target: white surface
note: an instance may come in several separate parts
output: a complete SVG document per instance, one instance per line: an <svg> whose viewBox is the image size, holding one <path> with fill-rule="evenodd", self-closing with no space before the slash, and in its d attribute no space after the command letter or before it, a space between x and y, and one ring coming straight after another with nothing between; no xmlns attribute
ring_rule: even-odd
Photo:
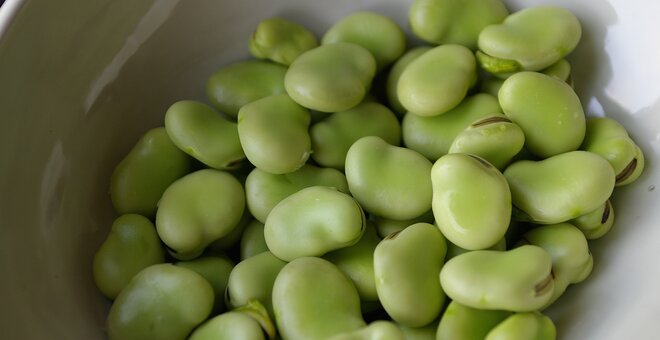
<svg viewBox="0 0 660 340"><path fill-rule="evenodd" d="M219 66L247 56L247 38L259 20L276 14L301 22L320 34L341 16L355 10L372 10L392 16L404 26L410 1L388 0L312 0L244 0L240 1L206 0L185 1L171 0L8 0L0 11L0 211L0 339L102 339L107 303L96 290L91 279L91 257L105 235L113 216L107 193L108 178L114 166L147 128L162 124L162 115L169 104L178 99L204 99L203 89L207 76ZM570 289L549 312L558 325L561 339L658 339L660 312L660 266L656 260L660 243L660 172L657 168L660 155L660 46L658 42L660 2L643 0L537 1L507 1L512 9L535 4L557 4L575 11L584 27L583 41L572 57L576 87L589 114L611 116L624 124L648 157L645 174L633 185L615 191L616 226L605 238L591 244L596 264L591 279Z"/></svg>

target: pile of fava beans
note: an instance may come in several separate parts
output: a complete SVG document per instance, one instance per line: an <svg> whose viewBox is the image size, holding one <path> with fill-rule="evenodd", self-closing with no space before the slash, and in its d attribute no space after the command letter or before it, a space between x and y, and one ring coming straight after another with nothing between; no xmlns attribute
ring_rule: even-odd
<svg viewBox="0 0 660 340"><path fill-rule="evenodd" d="M380 13L356 12L340 19L319 39L305 27L280 17L262 20L247 40L253 59L231 63L211 74L206 86L208 103L184 100L172 104L164 116L164 126L147 131L117 166L111 178L110 195L118 217L93 260L93 276L100 291L113 302L107 320L107 332L111 340L324 339L356 339L545 340L557 338L555 324L541 312L559 298L569 286L587 279L594 265L588 241L602 237L613 225L614 212L609 200L616 187L633 183L644 169L644 156L622 125L609 118L586 118L580 100L572 88L571 65L563 58L575 48L581 37L581 24L571 12L559 7L531 7L512 13L498 0L415 0L409 10L409 29L427 45L410 48L402 27Z"/></svg>

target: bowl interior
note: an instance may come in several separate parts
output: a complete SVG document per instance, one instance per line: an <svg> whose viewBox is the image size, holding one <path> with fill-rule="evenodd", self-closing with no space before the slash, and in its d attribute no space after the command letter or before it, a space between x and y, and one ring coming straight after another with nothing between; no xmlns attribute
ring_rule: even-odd
<svg viewBox="0 0 660 340"><path fill-rule="evenodd" d="M319 36L339 18L355 10L370 10L386 14L407 28L407 11L412 0L309 1L305 0L182 1L174 0L88 0L32 1L8 0L13 13L3 8L4 35L0 37L0 100L2 104L0 134L0 267L5 277L0 282L0 337L7 339L102 339L108 303L97 291L91 277L92 256L105 237L114 216L107 192L110 174L119 161L147 128L162 125L164 112L172 102L183 99L204 100L204 84L210 73L227 63L248 58L247 39L259 20L275 15L292 19L312 29ZM660 30L655 14L660 12L660 2L611 0L572 1L568 0L506 0L510 10L541 4L553 4L571 9L583 23L583 41L570 58L577 91L588 114L611 116L625 125L647 156L646 173L633 185L615 190L616 225L606 237L591 244L596 266L589 280L571 288L549 312L557 325L562 339L590 339L651 338L660 314L660 302L655 289L660 269L654 262L660 240L658 182L660 175L655 167L660 157L660 93L655 85L660 77L660 47L654 34Z"/></svg>

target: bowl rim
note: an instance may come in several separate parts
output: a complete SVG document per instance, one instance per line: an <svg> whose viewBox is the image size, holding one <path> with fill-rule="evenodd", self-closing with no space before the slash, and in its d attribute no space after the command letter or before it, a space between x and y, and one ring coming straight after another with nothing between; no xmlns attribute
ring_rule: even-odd
<svg viewBox="0 0 660 340"><path fill-rule="evenodd" d="M0 41L2 41L4 37L7 33L11 24L15 20L13 20L17 15L19 11L29 0L6 0L0 8Z"/></svg>

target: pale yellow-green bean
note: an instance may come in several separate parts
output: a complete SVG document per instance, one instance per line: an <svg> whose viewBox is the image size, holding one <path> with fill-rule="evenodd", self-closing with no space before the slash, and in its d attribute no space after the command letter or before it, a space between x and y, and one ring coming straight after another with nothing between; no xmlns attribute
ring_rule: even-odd
<svg viewBox="0 0 660 340"><path fill-rule="evenodd" d="M360 307L360 299L357 291L350 279L331 263L320 258L312 257L301 257L290 262L281 270L276 279L273 288L273 307L279 333L283 339L294 340L307 340L326 339L335 335L359 329L367 325L362 318Z"/></svg>

